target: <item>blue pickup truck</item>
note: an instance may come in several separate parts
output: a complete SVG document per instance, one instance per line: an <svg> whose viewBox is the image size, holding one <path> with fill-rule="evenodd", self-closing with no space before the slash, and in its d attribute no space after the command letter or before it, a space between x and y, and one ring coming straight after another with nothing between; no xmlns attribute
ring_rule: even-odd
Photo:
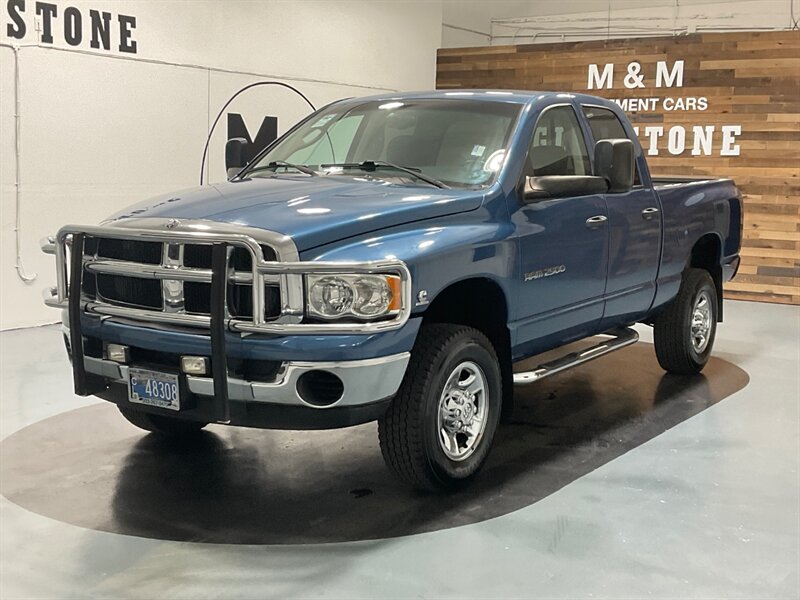
<svg viewBox="0 0 800 600"><path fill-rule="evenodd" d="M722 287L738 270L742 223L741 195L730 179L653 179L629 121L614 102L580 94L468 90L394 94L335 102L311 114L248 163L243 138L227 142L228 181L164 195L126 209L97 226L66 226L42 245L57 258L57 285L46 292L46 304L63 309L65 342L72 362L75 393L112 401L132 424L160 435L190 436L210 423L277 429L338 428L377 420L381 451L391 471L421 489L448 489L470 480L486 459L500 418L512 407L514 385L528 384L636 342L635 322L653 325L657 360L668 373L694 374L708 361L722 309ZM595 345L517 373L514 362L596 335Z"/></svg>

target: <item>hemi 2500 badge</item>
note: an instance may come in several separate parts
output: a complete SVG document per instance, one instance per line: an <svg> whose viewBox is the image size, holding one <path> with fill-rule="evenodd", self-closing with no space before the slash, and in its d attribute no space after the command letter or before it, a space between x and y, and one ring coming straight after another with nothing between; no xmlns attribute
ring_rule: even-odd
<svg viewBox="0 0 800 600"><path fill-rule="evenodd" d="M560 274L566 271L566 266L562 264L530 272L524 273L524 282L526 282Z"/></svg>

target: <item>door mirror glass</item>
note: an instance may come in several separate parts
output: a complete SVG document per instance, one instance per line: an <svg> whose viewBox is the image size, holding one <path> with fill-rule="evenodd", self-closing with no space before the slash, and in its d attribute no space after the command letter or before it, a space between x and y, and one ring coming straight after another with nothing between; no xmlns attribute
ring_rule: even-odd
<svg viewBox="0 0 800 600"><path fill-rule="evenodd" d="M634 146L632 141L628 139L605 139L597 142L595 146L595 163L594 168L595 176L604 178L608 185L608 193L621 193L629 191L633 187L634 181L635 169Z"/></svg>
<svg viewBox="0 0 800 600"><path fill-rule="evenodd" d="M248 142L245 138L238 137L227 140L225 151L225 160L227 175L229 179L238 173L247 164L246 157Z"/></svg>

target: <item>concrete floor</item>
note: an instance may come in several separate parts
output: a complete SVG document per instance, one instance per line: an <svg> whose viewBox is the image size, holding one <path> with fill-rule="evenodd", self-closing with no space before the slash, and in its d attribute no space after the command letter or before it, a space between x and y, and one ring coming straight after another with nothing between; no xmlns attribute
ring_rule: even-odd
<svg viewBox="0 0 800 600"><path fill-rule="evenodd" d="M456 527L462 520L439 516L444 528L413 535L358 541L303 544L287 537L281 544L211 544L122 535L112 513L84 526L73 525L97 497L97 481L118 476L113 461L90 460L93 443L99 453L107 453L118 428L101 420L114 408L71 395L70 370L56 326L0 333L0 427L2 471L0 507L0 598L47 597L218 598L293 597L372 598L379 597L586 598L799 598L800 586L800 308L727 301L725 322L718 330L715 353L719 365L707 374L709 395L728 390L705 403L697 403L697 388L658 387L667 397L666 406L590 434L557 458L539 457L529 473L514 472L491 489L494 498L506 499L544 481L549 487L542 493L531 493L510 512ZM42 481L50 481L53 488L37 490L48 502L10 494L20 478L31 476L21 465L36 464L37 457L58 463L70 484L53 479L54 470L41 469ZM623 379L642 369L612 356L596 361ZM449 501L448 509L481 512L483 485L464 503ZM586 432L588 419L582 406L582 418L560 420L559 427ZM408 499L417 517L437 500ZM80 415L97 416L99 431L77 426ZM505 451L499 451L483 480L495 478ZM565 375L562 386L585 376L587 365ZM380 481L376 481L371 510L381 511ZM124 444L141 437L132 429L120 429ZM57 507L42 516L20 505ZM57 427L63 427L63 454L52 448L59 440ZM689 395L683 404L669 400L676 390ZM645 361L649 346L640 343L635 357ZM127 496L137 491L135 476L126 483ZM641 327L642 341L650 340L650 329ZM160 503L146 504L152 518ZM298 500L287 494L285 505Z"/></svg>

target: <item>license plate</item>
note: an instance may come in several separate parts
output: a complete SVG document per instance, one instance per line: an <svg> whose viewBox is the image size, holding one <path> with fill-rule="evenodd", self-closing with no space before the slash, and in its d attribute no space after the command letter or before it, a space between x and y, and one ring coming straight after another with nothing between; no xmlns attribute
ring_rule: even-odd
<svg viewBox="0 0 800 600"><path fill-rule="evenodd" d="M179 375L135 368L129 368L128 392L130 402L149 405L176 411L180 410Z"/></svg>

